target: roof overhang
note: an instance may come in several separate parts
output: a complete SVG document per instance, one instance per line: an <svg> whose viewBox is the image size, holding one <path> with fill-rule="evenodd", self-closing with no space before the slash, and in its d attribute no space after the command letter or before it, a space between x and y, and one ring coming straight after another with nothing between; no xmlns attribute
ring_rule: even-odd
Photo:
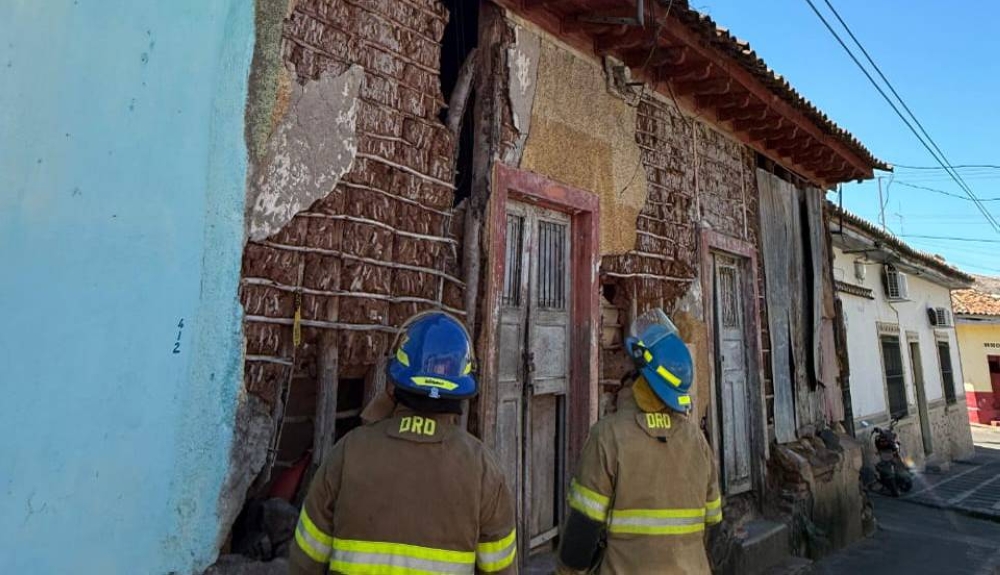
<svg viewBox="0 0 1000 575"><path fill-rule="evenodd" d="M889 169L886 164L876 159L851 135L837 126L766 66L749 47L688 6L686 1L635 0L493 0L501 5L566 42L600 56L611 55L629 66L634 76L647 82L664 95L684 101L686 106L730 131L735 137L787 169L822 188L830 188L838 183L873 178L873 169Z"/></svg>
<svg viewBox="0 0 1000 575"><path fill-rule="evenodd" d="M832 218L829 225L834 246L845 253L862 256L869 261L885 264L889 264L909 275L916 276L950 289L960 289L969 287L970 282L929 264L927 262L903 252L883 239L876 238L862 230L845 222L841 223L836 218Z"/></svg>

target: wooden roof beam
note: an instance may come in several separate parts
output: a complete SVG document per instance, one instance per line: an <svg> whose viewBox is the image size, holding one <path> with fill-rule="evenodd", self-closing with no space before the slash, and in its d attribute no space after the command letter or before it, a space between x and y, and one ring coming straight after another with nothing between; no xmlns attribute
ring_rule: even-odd
<svg viewBox="0 0 1000 575"><path fill-rule="evenodd" d="M778 141L793 141L797 139L798 135L798 128L790 123L778 122L774 125L768 126L766 122L761 122L757 125L766 127L753 128L747 131L748 136L752 142L766 142L770 143Z"/></svg>
<svg viewBox="0 0 1000 575"><path fill-rule="evenodd" d="M687 81L673 82L673 86L676 93L683 96L691 95L696 96L700 95L704 96L709 95L724 95L730 93L732 89L732 81L727 78L710 78L706 80L696 81Z"/></svg>
<svg viewBox="0 0 1000 575"><path fill-rule="evenodd" d="M676 65L668 65L657 67L660 79L675 82L693 82L706 80L711 77L713 66L703 60L696 61L689 59L683 63Z"/></svg>
<svg viewBox="0 0 1000 575"><path fill-rule="evenodd" d="M739 108L749 106L749 93L738 91L738 87L733 86L731 91L725 94L703 94L694 96L696 105L699 109L704 109L719 110L727 108Z"/></svg>
<svg viewBox="0 0 1000 575"><path fill-rule="evenodd" d="M761 104L751 104L746 106L725 108L721 109L717 114L718 120L722 122L727 122L735 120L752 120L761 121L768 117L768 106Z"/></svg>
<svg viewBox="0 0 1000 575"><path fill-rule="evenodd" d="M678 19L668 17L663 26L663 31L666 36L675 41L691 47L698 57L703 58L724 70L735 80L777 113L790 119L806 133L834 151L838 155L847 160L861 172L867 175L871 173L872 167L866 159L850 149L836 137L827 134L800 111L791 104L775 94L751 73L707 43L695 32ZM662 17L662 10L657 10L656 18Z"/></svg>
<svg viewBox="0 0 1000 575"><path fill-rule="evenodd" d="M613 33L604 33L595 35L593 41L595 54L602 55L614 52L624 55L634 50L648 54L653 45L654 39L650 30L643 28L629 28L623 32Z"/></svg>

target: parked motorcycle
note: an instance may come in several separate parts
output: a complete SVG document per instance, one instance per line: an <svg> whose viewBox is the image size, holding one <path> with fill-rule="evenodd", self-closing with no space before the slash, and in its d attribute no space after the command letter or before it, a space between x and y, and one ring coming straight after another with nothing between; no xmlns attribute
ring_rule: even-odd
<svg viewBox="0 0 1000 575"><path fill-rule="evenodd" d="M873 438L878 457L875 467L878 479L869 487L877 487L881 491L895 497L910 491L913 486L913 477L902 456L902 447L895 429L899 419L895 418L891 420L888 428L874 427L871 436ZM868 426L867 421L862 424Z"/></svg>

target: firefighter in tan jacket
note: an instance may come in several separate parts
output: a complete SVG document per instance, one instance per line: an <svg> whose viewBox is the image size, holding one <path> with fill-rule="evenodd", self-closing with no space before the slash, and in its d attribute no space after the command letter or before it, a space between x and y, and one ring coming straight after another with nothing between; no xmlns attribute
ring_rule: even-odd
<svg viewBox="0 0 1000 575"><path fill-rule="evenodd" d="M571 484L569 495L569 513L559 545L559 573L592 572L604 574L710 574L704 541L705 528L723 521L713 452L695 422L687 416L691 403L688 391L692 382L692 366L689 352L669 319L657 308L634 321L626 345L640 369L632 388L621 393L618 411L595 424L584 447L579 472Z"/></svg>
<svg viewBox="0 0 1000 575"><path fill-rule="evenodd" d="M457 425L462 399L473 396L477 391L469 337L463 326L447 314L431 312L408 321L403 339L389 365L390 394L398 405L388 418L353 430L337 443L312 480L299 520L290 557L291 575L335 573L385 575L484 573L517 573L514 504L497 462L480 442Z"/></svg>

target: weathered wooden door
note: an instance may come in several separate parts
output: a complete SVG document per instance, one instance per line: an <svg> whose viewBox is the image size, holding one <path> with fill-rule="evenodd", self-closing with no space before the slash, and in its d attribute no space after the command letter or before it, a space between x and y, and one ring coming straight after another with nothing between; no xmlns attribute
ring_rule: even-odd
<svg viewBox="0 0 1000 575"><path fill-rule="evenodd" d="M732 495L750 490L752 486L750 442L750 416L748 386L747 339L746 341L741 266L741 260L720 254L714 254L716 359L716 378L722 453L722 478L726 494Z"/></svg>
<svg viewBox="0 0 1000 575"><path fill-rule="evenodd" d="M570 219L565 214L510 201L507 210L507 242L501 307L498 396L498 451L509 477L517 484L515 490L525 551L544 545L557 534L565 486L566 419L570 350Z"/></svg>
<svg viewBox="0 0 1000 575"><path fill-rule="evenodd" d="M921 354L920 353L919 341L909 339L908 344L910 349L911 369L917 399L922 439L925 455L929 455L933 453L933 443L929 417L928 407L926 398L925 385Z"/></svg>

